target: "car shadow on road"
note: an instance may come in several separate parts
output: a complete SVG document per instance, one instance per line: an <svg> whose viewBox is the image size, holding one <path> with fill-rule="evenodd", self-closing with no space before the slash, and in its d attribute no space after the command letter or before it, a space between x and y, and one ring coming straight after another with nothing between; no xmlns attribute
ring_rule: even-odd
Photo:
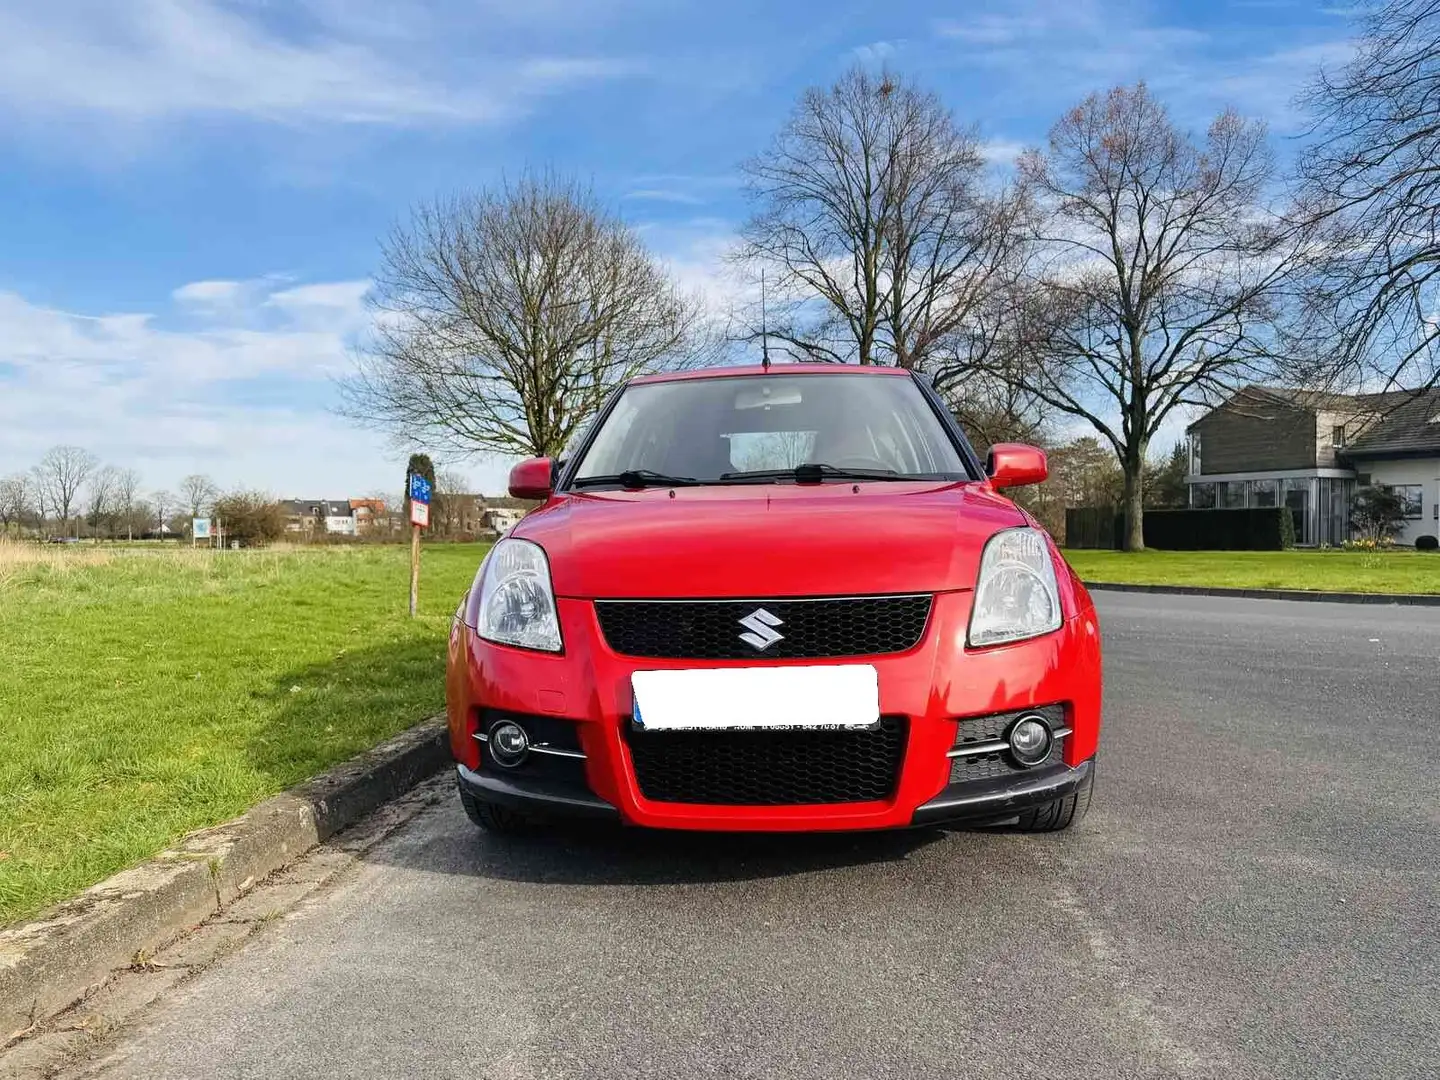
<svg viewBox="0 0 1440 1080"><path fill-rule="evenodd" d="M366 859L410 869L515 882L594 885L695 884L767 879L841 868L902 862L919 850L946 838L940 829L918 829L894 832L781 834L669 832L581 822L551 822L526 835L500 836L479 830L467 820L456 801L449 797L431 813L435 819L409 836L401 836L370 851Z"/></svg>

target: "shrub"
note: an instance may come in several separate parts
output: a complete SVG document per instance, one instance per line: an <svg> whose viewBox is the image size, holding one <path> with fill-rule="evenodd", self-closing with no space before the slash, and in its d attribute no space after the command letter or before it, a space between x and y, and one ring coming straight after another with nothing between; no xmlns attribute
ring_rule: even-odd
<svg viewBox="0 0 1440 1080"><path fill-rule="evenodd" d="M1416 538L1415 547L1418 550L1431 551L1440 550L1440 539L1433 535L1422 535Z"/></svg>
<svg viewBox="0 0 1440 1080"><path fill-rule="evenodd" d="M1144 536L1146 546L1161 550L1281 550L1293 547L1295 542L1293 516L1286 507L1231 509L1153 510L1145 513Z"/></svg>
<svg viewBox="0 0 1440 1080"><path fill-rule="evenodd" d="M1353 526L1360 534L1361 538L1382 541L1391 536L1403 526L1405 519L1405 509L1399 497L1390 489L1379 486L1368 486L1357 489L1352 497L1351 508L1351 518Z"/></svg>
<svg viewBox="0 0 1440 1080"><path fill-rule="evenodd" d="M1144 542L1146 547L1161 550L1280 550L1292 548L1295 543L1293 515L1286 507L1244 509L1218 509L1146 510L1144 516ZM1120 549L1123 545L1123 516L1110 508L1081 508L1068 510L1066 516L1066 546L1079 548Z"/></svg>
<svg viewBox="0 0 1440 1080"><path fill-rule="evenodd" d="M216 500L213 514L223 524L225 540L239 540L246 546L263 545L274 541L285 533L285 509L266 494L250 491L238 491L227 494Z"/></svg>

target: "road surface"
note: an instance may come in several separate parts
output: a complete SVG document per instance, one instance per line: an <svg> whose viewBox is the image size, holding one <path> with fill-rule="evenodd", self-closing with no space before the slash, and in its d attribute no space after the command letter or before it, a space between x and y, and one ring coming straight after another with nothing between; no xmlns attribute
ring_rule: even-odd
<svg viewBox="0 0 1440 1080"><path fill-rule="evenodd" d="M1383 607L1098 593L1106 646L1107 708L1095 800L1080 832L1041 837L929 830L887 835L757 838L596 832L522 843L482 837L447 798L382 843L325 895L264 929L240 951L169 994L82 1072L110 1080L208 1077L655 1078L722 1077L1434 1077L1440 1069L1440 609Z"/></svg>

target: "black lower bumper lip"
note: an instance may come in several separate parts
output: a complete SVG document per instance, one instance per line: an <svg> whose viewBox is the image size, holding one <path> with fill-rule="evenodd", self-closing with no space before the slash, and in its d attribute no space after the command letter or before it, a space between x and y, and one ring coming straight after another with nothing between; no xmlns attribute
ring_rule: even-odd
<svg viewBox="0 0 1440 1080"><path fill-rule="evenodd" d="M578 816L618 820L619 812L615 807L589 792L577 790L574 786L562 786L544 781L477 772L457 764L458 783L468 794L483 801L541 813L570 816Z"/></svg>
<svg viewBox="0 0 1440 1080"><path fill-rule="evenodd" d="M1068 795L1077 789L1089 775L1093 766L1093 759L1072 768L1064 765L983 782L972 782L949 786L937 796L916 809L912 821L916 825L953 821L1003 818Z"/></svg>

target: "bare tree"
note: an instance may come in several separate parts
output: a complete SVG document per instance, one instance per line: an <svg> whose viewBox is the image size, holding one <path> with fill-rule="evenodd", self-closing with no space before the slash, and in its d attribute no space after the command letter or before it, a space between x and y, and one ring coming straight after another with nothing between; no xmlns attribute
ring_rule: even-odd
<svg viewBox="0 0 1440 1080"><path fill-rule="evenodd" d="M1386 385L1415 388L1440 384L1440 144L1440 0L1389 0L1370 6L1360 21L1360 45L1352 61L1338 72L1319 76L1304 98L1315 116L1314 139L1299 162L1303 215L1329 228L1327 255L1308 284L1296 329L1305 363L1299 374L1308 380L1337 385L1382 380Z"/></svg>
<svg viewBox="0 0 1440 1080"><path fill-rule="evenodd" d="M33 510L31 485L29 480L24 474L14 474L0 479L0 537L8 534L12 523L22 527L25 519Z"/></svg>
<svg viewBox="0 0 1440 1080"><path fill-rule="evenodd" d="M111 527L107 531L113 534L113 520L117 508L116 497L118 482L118 470L111 466L103 466L93 473L87 486L86 497L86 518L91 528L91 537L98 539L102 523Z"/></svg>
<svg viewBox="0 0 1440 1080"><path fill-rule="evenodd" d="M220 495L219 487L207 476L202 474L191 474L181 479L179 490L180 505L188 510L191 518L201 517Z"/></svg>
<svg viewBox="0 0 1440 1080"><path fill-rule="evenodd" d="M1014 271L1023 243L1019 226L1027 204L1016 190L988 191L984 163L974 133L960 128L939 97L887 72L876 74L858 65L828 88L810 88L804 94L769 150L745 164L749 193L759 208L745 228L739 258L754 272L765 271L777 302L774 327L765 328L792 357L840 362L885 363L930 371L939 390L974 369L973 353L985 354L996 340L986 315L1002 279Z"/></svg>
<svg viewBox="0 0 1440 1080"><path fill-rule="evenodd" d="M125 528L127 533L127 538L133 539L134 513L141 480L139 472L132 468L118 468L113 471L113 498L115 515Z"/></svg>
<svg viewBox="0 0 1440 1080"><path fill-rule="evenodd" d="M542 174L497 189L422 205L382 246L382 264L370 300L377 316L371 342L356 358L356 373L342 386L345 414L389 431L398 440L451 451L555 456L621 381L645 370L684 362L698 345L699 305L682 297L634 232L602 208L590 191L573 182Z"/></svg>
<svg viewBox="0 0 1440 1080"><path fill-rule="evenodd" d="M432 495L430 528L432 533L451 537L460 531L464 520L464 496L470 493L470 480L453 469L441 469L436 472Z"/></svg>
<svg viewBox="0 0 1440 1080"><path fill-rule="evenodd" d="M1036 237L1040 251L1017 309L1017 350L996 373L1053 408L1087 421L1116 454L1124 477L1125 549L1143 549L1144 466L1151 438L1174 409L1215 399L1260 371L1272 353L1275 304L1304 247L1304 238L1281 227L1263 201L1275 172L1264 126L1227 111L1214 120L1200 143L1179 130L1142 83L1090 96L1051 128L1047 149L1027 151L1018 162L1022 180L1035 192L1041 216Z"/></svg>
<svg viewBox="0 0 1440 1080"><path fill-rule="evenodd" d="M178 502L177 497L172 493L166 490L158 490L151 493L149 500L151 514L148 520L153 521L155 530L163 535L165 531L167 522L174 512Z"/></svg>
<svg viewBox="0 0 1440 1080"><path fill-rule="evenodd" d="M80 491L100 463L93 453L80 447L63 445L54 447L47 452L33 471L37 491L42 504L42 514L47 509L53 511L60 521L62 535L67 532L72 509L76 508L76 501Z"/></svg>

